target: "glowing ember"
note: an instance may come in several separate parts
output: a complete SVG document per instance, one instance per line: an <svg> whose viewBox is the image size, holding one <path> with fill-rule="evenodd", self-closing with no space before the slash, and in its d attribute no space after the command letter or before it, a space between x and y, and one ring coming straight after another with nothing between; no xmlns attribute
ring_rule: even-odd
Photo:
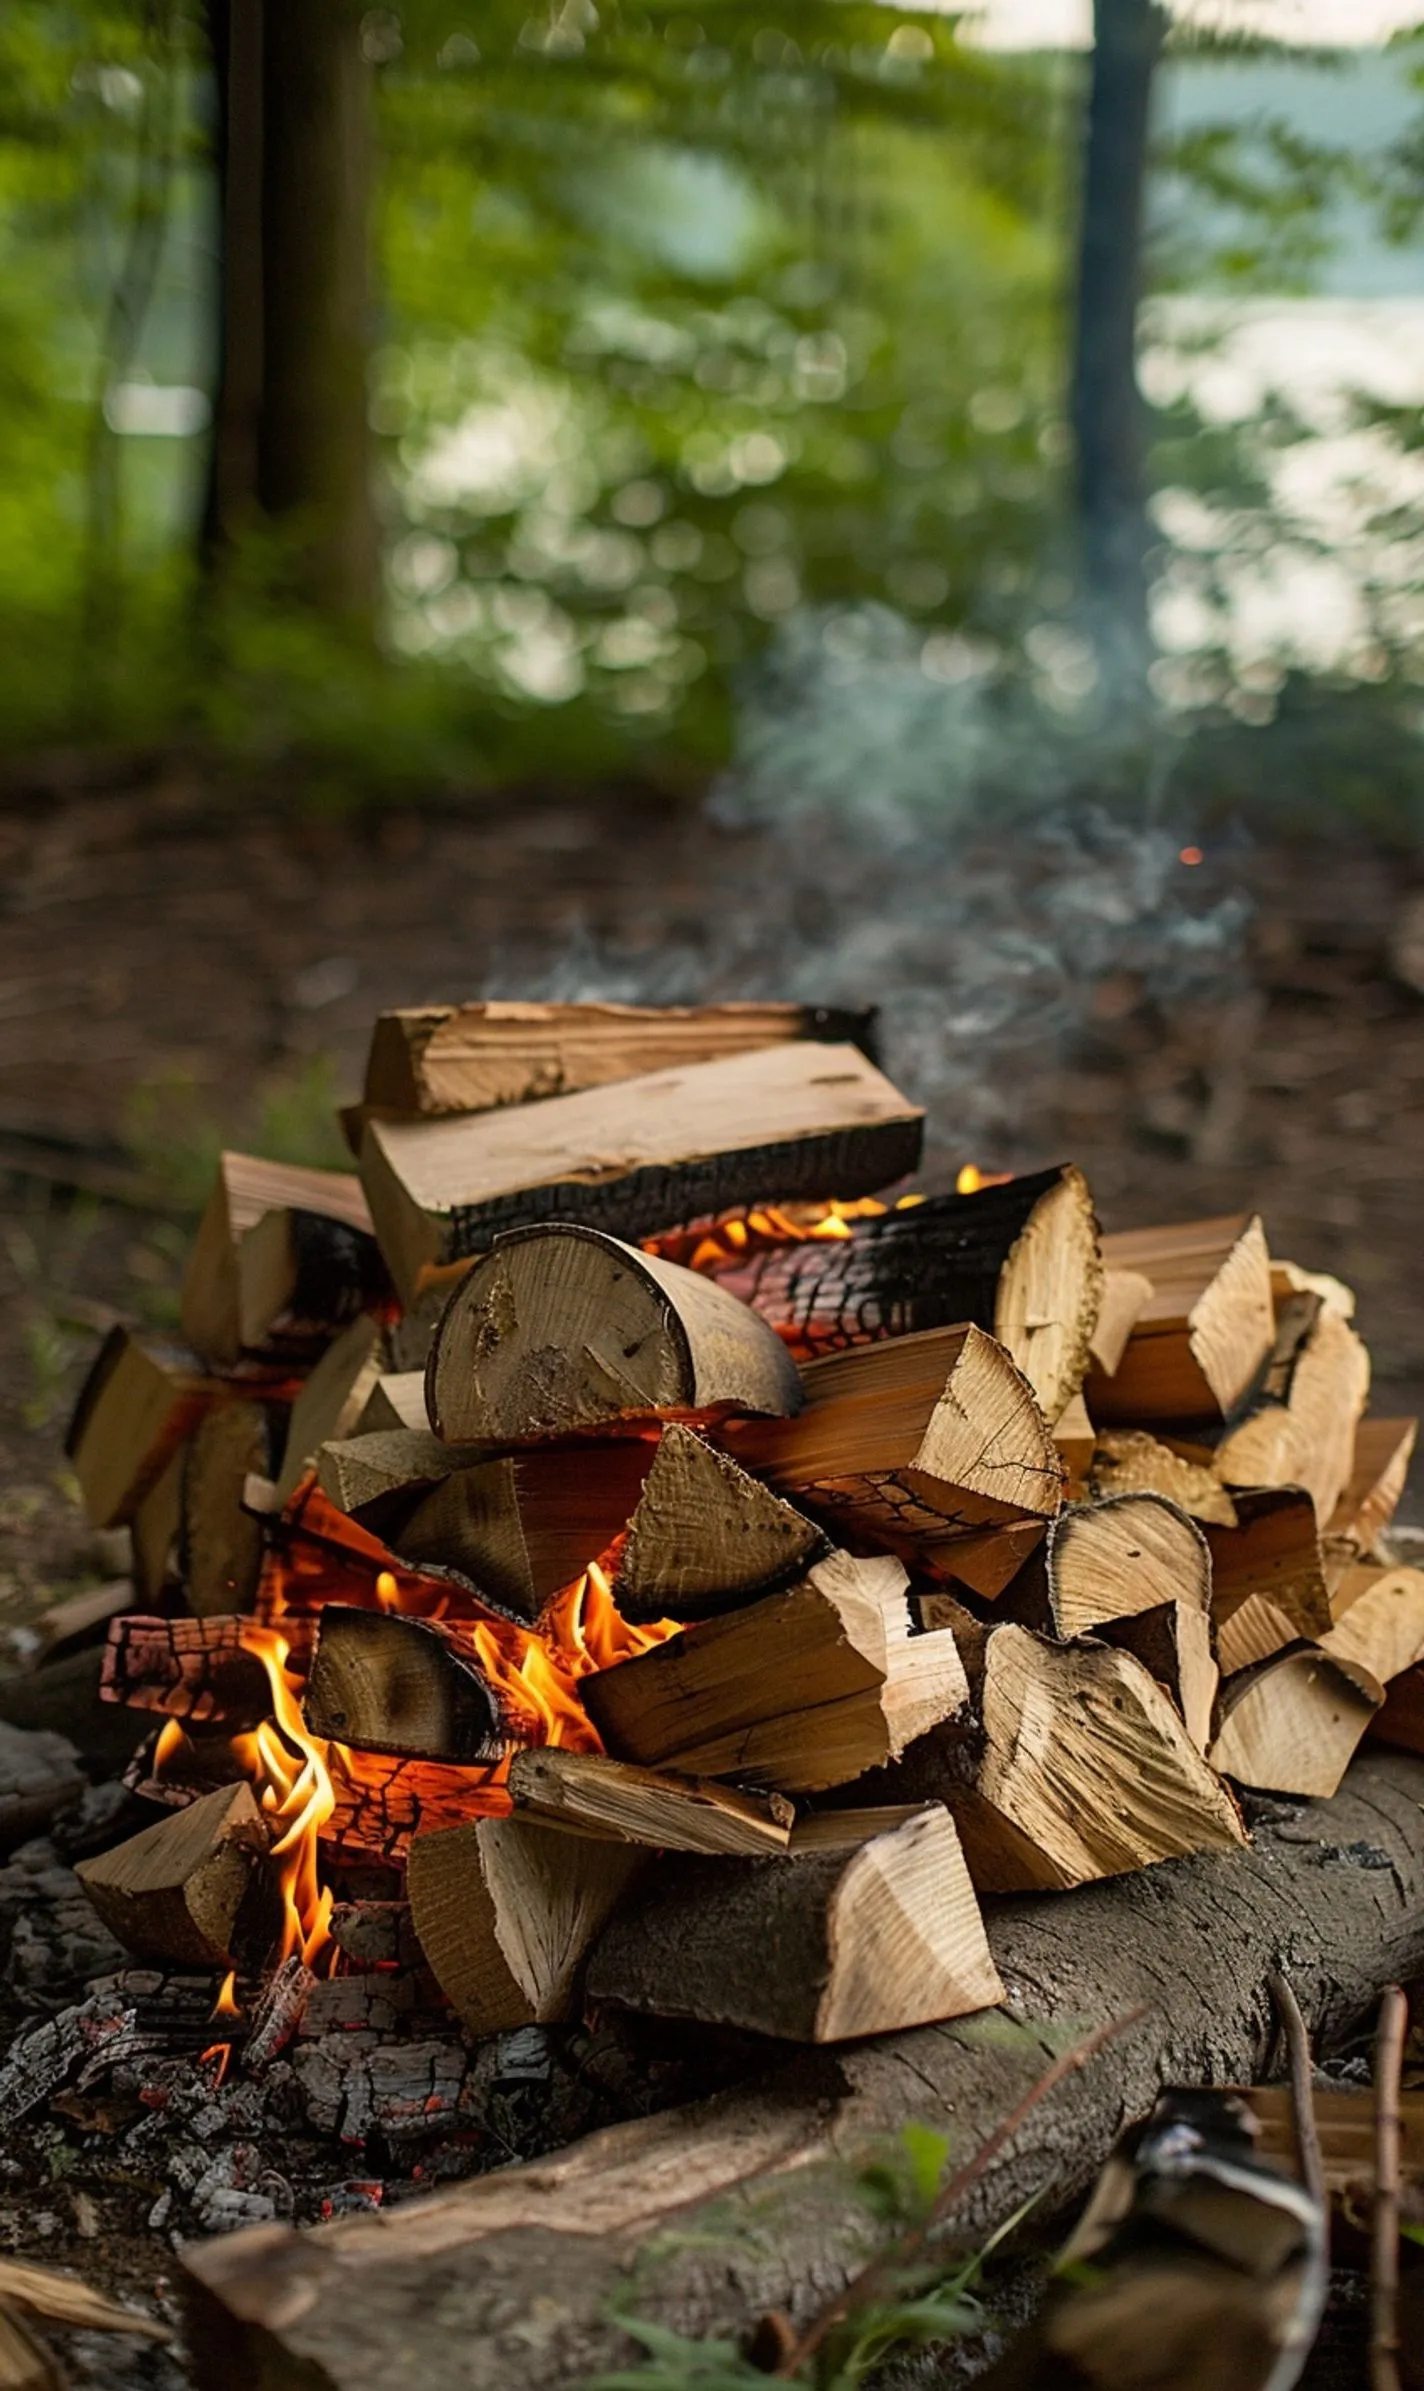
<svg viewBox="0 0 1424 2391"><path fill-rule="evenodd" d="M199 2065L206 2064L211 2061L216 2062L213 2091L220 2089L226 2077L231 2059L232 2045L226 2041L208 2046L199 2056Z"/></svg>
<svg viewBox="0 0 1424 2391"><path fill-rule="evenodd" d="M956 1193L963 1195L973 1194L990 1187L1005 1184L1013 1177L1012 1173L1003 1172L997 1173L985 1172L973 1164L966 1164L958 1171L956 1179Z"/></svg>
<svg viewBox="0 0 1424 2391"><path fill-rule="evenodd" d="M851 1235L853 1224L883 1217L888 1211L908 1208L926 1200L919 1193L900 1196L892 1206L874 1198L765 1205L727 1214L643 1240L643 1250L715 1276L760 1252L812 1240L844 1240Z"/></svg>

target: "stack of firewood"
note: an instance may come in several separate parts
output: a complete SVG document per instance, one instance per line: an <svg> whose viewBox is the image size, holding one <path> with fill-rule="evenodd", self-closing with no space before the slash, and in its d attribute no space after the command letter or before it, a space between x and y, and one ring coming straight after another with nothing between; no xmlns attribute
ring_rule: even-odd
<svg viewBox="0 0 1424 2391"><path fill-rule="evenodd" d="M150 1829L80 1871L105 1921L137 1954L261 1976L274 1954L326 1966L334 1894L341 1970L414 1957L475 2034L569 2016L587 2000L822 2042L958 2015L1000 1998L976 1895L1063 1888L1248 1839L1239 1792L1329 1795L1367 1731L1424 1750L1424 1577L1388 1549L1416 1424L1365 1416L1370 1369L1345 1286L1274 1255L1254 1216L1101 1236L1083 1175L1070 1165L937 1196L902 1191L919 1158L922 1117L870 1060L868 1022L770 1003L685 1011L491 1004L387 1014L376 1025L363 1100L345 1116L360 1178L224 1155L185 1279L181 1343L115 1331L80 1396L69 1449L93 1521L131 1529L135 1604L111 1625L105 1691L165 1721L135 1780L164 1809Z"/></svg>

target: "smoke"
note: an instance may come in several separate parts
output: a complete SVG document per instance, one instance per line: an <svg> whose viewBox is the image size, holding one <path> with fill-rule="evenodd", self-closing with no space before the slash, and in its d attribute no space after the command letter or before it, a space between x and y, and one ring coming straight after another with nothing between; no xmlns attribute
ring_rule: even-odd
<svg viewBox="0 0 1424 2391"><path fill-rule="evenodd" d="M517 976L525 995L667 1003L769 995L880 1010L880 1052L889 1076L927 1106L932 1148L989 1162L1021 1163L1039 1156L1046 1084L1104 1013L1227 1009L1246 987L1250 902L1239 881L1239 849L1199 860L1180 827L1081 800L1088 730L1051 720L1032 691L1006 700L1003 684L942 636L938 650L887 609L795 618L744 693L733 762L707 804L708 874L697 917L636 948L576 932L550 967ZM515 992L508 968L496 976L500 993Z"/></svg>

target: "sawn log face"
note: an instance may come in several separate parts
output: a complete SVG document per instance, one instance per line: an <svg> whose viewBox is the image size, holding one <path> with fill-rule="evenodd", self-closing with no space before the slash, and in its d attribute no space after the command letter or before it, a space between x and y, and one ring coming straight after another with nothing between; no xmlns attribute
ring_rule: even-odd
<svg viewBox="0 0 1424 2391"><path fill-rule="evenodd" d="M976 2187L955 2229L971 2240L1046 2184L1060 2202L1078 2194L1102 2162L1125 2114L1143 2113L1165 2083L1251 2081L1266 2068L1274 2036L1266 1973L1285 1967L1322 2053L1330 2051L1370 2008L1381 1985L1424 1970L1424 1763L1393 1753L1358 1761L1335 1799L1260 1828L1254 1849L1195 1857L1055 1899L1006 1901L989 1926L991 1949L1008 1990L1007 2009L795 2061L754 2090L611 2130L561 2155L380 2214L300 2234L285 2226L258 2227L186 2253L197 2383L206 2391L376 2391L417 2375L425 2391L555 2391L633 2355L609 2311L614 2301L688 2332L735 2336L771 2307L804 2321L846 2278L879 2230L855 2190L854 2163L910 2119L949 2123L956 2157L967 2156L1077 2030L1147 2003L1147 2015L1046 2102Z"/></svg>

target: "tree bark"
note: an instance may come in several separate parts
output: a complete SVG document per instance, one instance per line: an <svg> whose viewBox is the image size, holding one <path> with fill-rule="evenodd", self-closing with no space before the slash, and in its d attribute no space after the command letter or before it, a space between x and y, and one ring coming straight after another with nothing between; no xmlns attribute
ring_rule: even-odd
<svg viewBox="0 0 1424 2391"><path fill-rule="evenodd" d="M1142 279L1142 238L1151 92L1167 21L1156 0L1094 0L1094 42L1085 144L1079 241L1074 354L1070 407L1076 454L1078 516L1085 610L1109 701L1142 705L1148 656L1143 411L1136 380L1136 326Z"/></svg>
<svg viewBox="0 0 1424 2391"><path fill-rule="evenodd" d="M857 2190L856 2166L911 2120L948 2125L956 2160L968 2156L1083 2026L1147 2005L1147 2013L1042 2105L975 2186L951 2230L971 2246L1045 2185L1059 2207L1092 2180L1125 2118L1145 2113L1164 2084L1250 2081L1270 2068L1274 2032L1267 1974L1286 1972L1320 2051L1329 2052L1370 2012L1382 1984L1414 1978L1424 1966L1424 1763L1393 1754L1360 1761L1335 1800L1274 1815L1250 1850L1191 1858L1059 1898L1008 1901L989 1924L990 1946L1009 1993L1005 2008L789 2063L757 2087L601 2133L561 2154L377 2216L303 2233L263 2226L186 2253L197 2383L208 2391L380 2391L409 2376L429 2391L555 2391L630 2357L612 2304L692 2334L737 2337L773 2308L804 2324L869 2254L881 2231Z"/></svg>

